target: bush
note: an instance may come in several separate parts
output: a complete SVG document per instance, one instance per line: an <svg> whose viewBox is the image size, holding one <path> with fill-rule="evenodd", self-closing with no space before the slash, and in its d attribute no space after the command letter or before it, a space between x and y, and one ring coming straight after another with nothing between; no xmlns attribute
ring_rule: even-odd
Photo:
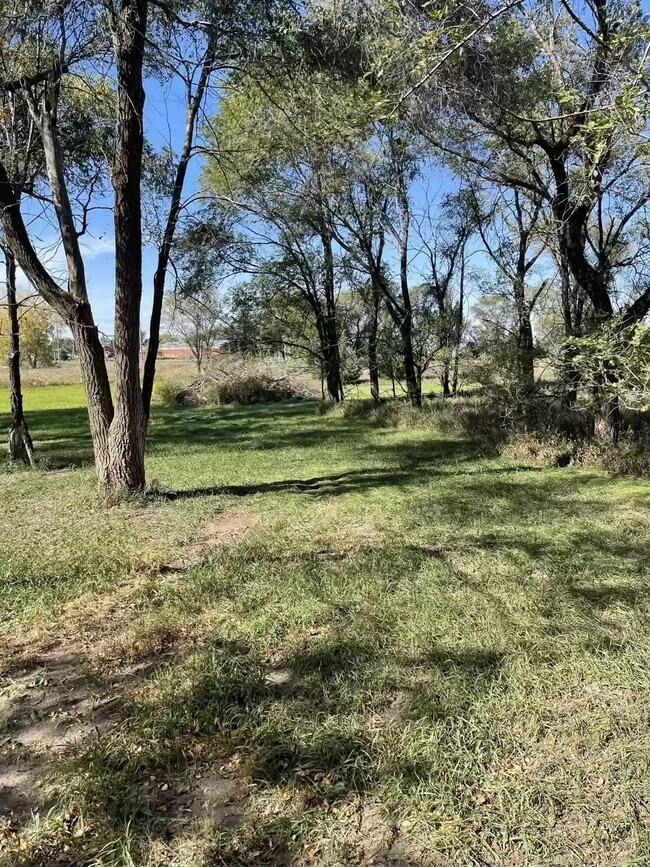
<svg viewBox="0 0 650 867"><path fill-rule="evenodd" d="M158 402L165 406L171 406L183 403L183 394L184 390L182 385L177 382L161 380L154 383L154 395Z"/></svg>
<svg viewBox="0 0 650 867"><path fill-rule="evenodd" d="M319 413L334 413L349 417L365 417L384 427L405 428L430 428L445 433L492 441L502 441L508 436L498 409L483 398L473 396L463 398L447 399L437 398L424 402L422 407L418 409L403 401L397 400L383 401L378 405L370 400L350 400L335 405L323 400L319 406Z"/></svg>

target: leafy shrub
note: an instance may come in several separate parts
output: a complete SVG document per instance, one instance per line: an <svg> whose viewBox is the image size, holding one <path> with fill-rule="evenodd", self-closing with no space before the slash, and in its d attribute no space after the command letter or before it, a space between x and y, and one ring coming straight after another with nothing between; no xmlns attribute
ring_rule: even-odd
<svg viewBox="0 0 650 867"><path fill-rule="evenodd" d="M183 386L177 382L166 380L155 381L154 388L154 395L158 402L165 406L170 406L177 405L183 402Z"/></svg>
<svg viewBox="0 0 650 867"><path fill-rule="evenodd" d="M338 405L342 408L342 412L345 417L366 417L371 415L376 408L376 406L372 400L356 399L349 399Z"/></svg>

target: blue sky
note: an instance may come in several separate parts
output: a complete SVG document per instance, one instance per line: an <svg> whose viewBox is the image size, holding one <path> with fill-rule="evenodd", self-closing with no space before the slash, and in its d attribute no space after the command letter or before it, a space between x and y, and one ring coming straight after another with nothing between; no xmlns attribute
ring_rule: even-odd
<svg viewBox="0 0 650 867"><path fill-rule="evenodd" d="M95 320L101 332L112 336L114 319L114 241L113 218L110 209L100 209L90 213L87 232L80 240L85 263L87 283ZM156 150L171 145L174 152L179 153L184 132L186 107L185 92L179 80L173 76L169 83L162 85L156 80L146 82L145 130L148 141ZM59 235L50 215L48 221L38 217L32 220L30 228L32 240L45 265L63 286L66 281L65 257L61 248ZM414 184L413 197L419 212L455 188L453 181L446 172L432 167ZM141 329L148 331L152 294L152 281L156 265L157 249L153 246L145 246L143 250L143 298L141 312ZM201 167L200 156L195 156L191 161L186 180L184 198L189 198L198 190ZM413 282L419 282L424 264L423 258L415 256L412 272ZM212 92L205 108L207 114L213 113L216 108L216 93ZM30 291L25 276L19 271L19 288L26 293ZM26 221L31 217L29 204L25 201L24 210ZM110 208L112 199L96 203ZM166 206L160 210L166 214Z"/></svg>
<svg viewBox="0 0 650 867"><path fill-rule="evenodd" d="M109 335L113 333L114 310L114 237L112 213L106 209L91 212L87 233L80 239L86 270L87 283L95 320L100 330ZM185 121L185 98L175 79L170 85L162 86L153 80L146 83L145 127L148 140L157 149L171 142L176 153L181 147ZM66 276L65 258L61 249L56 228L42 220L36 220L31 227L32 241L51 273L64 285ZM143 283L142 328L147 330L151 306L153 276L156 264L157 250L149 245L143 252ZM200 169L199 158L193 158L186 181L186 193L188 197L197 188ZM25 276L18 273L19 290L30 291ZM29 207L24 207L25 217L29 219ZM99 203L110 205L110 201Z"/></svg>

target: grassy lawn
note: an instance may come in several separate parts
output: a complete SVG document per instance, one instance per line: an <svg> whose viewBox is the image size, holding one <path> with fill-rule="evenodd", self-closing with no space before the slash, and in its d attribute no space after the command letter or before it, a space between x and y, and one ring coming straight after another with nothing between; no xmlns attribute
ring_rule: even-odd
<svg viewBox="0 0 650 867"><path fill-rule="evenodd" d="M473 442L441 437L430 431L384 429L357 418L318 416L314 401L241 407L154 409L147 470L156 494L106 509L96 499L86 418L78 386L25 389L26 406L37 447L52 470L0 472L0 645L0 804L10 811L0 822L0 856L10 865L304 865L650 865L650 484L579 469L538 470L491 457Z"/></svg>

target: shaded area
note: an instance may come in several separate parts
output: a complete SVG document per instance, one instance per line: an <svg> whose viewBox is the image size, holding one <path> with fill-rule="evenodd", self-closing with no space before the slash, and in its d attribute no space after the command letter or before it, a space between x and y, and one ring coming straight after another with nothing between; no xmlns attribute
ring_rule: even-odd
<svg viewBox="0 0 650 867"><path fill-rule="evenodd" d="M391 431L380 429L363 419L345 418L326 419L318 416L314 401L257 404L249 407L155 407L148 436L148 453L153 456L188 453L201 453L207 450L250 450L263 452L286 449L312 449L316 446L324 448L340 446L362 455L369 451L402 465L471 459L485 453L485 446L456 439L442 440L432 434L430 438L436 453L427 454L427 446L421 442L394 444L381 442L381 437L390 438ZM92 463L92 449L86 409L49 409L30 412L30 420L41 458L53 468L81 466ZM309 484L309 480L297 480L294 484Z"/></svg>

